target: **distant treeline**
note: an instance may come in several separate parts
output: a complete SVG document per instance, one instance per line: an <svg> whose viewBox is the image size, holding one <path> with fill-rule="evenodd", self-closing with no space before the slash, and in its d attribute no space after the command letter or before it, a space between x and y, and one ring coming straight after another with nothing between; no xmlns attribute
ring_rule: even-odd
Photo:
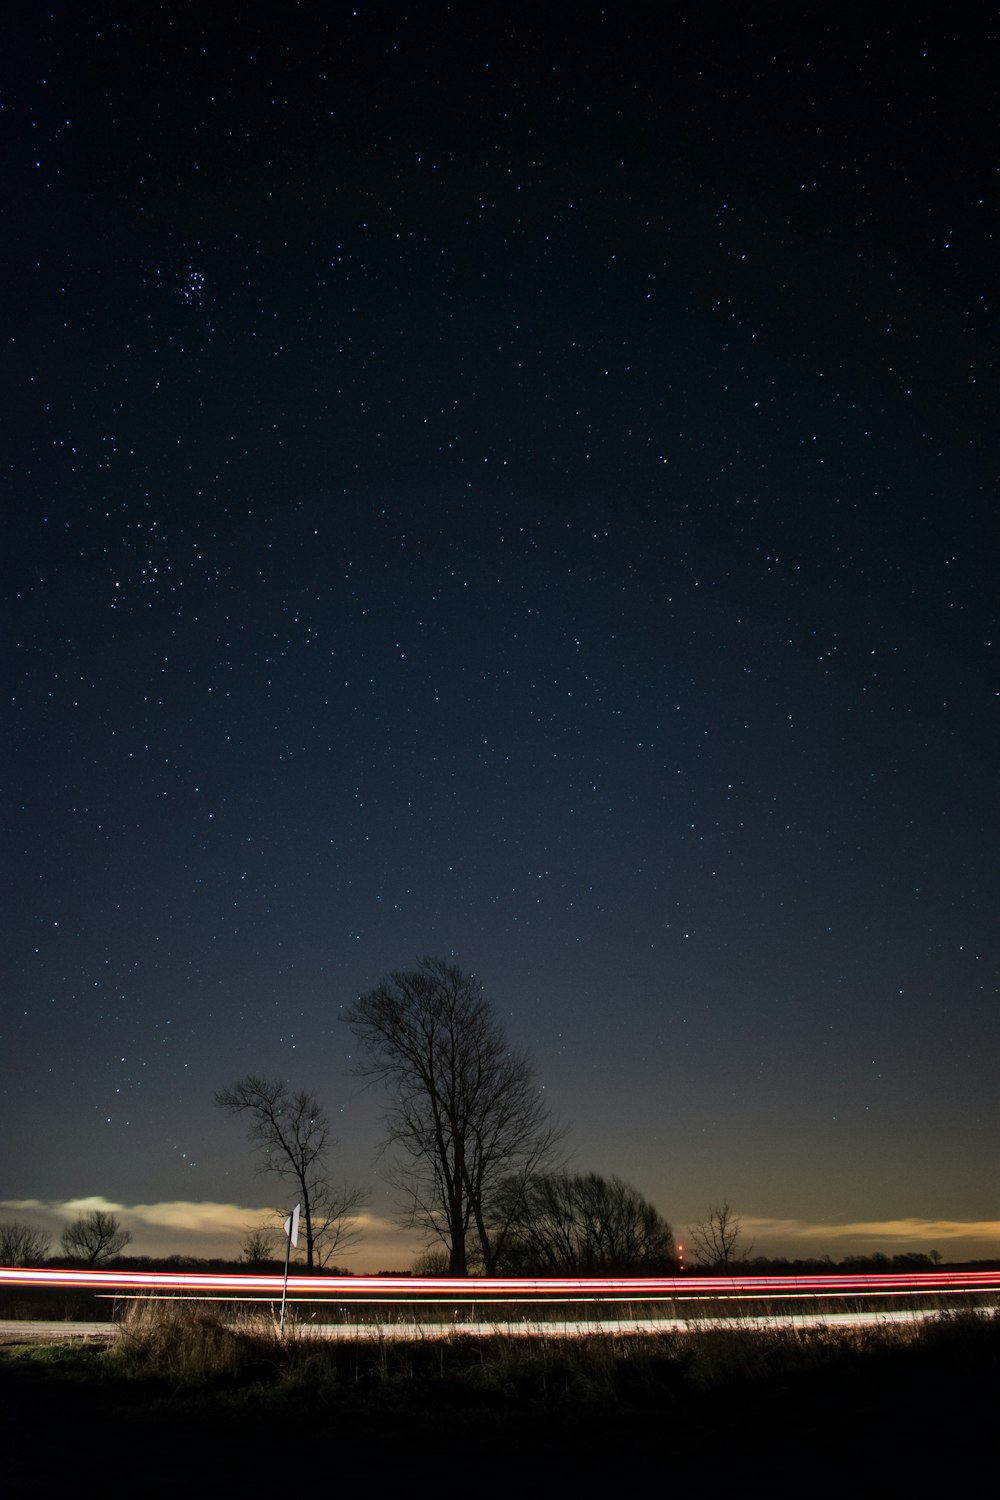
<svg viewBox="0 0 1000 1500"><path fill-rule="evenodd" d="M827 1256L815 1259L770 1258L757 1255L748 1261L731 1264L728 1270L750 1275L795 1275L850 1274L929 1273L944 1271L1000 1269L1000 1261L947 1262L938 1255L913 1252L890 1255L877 1252L867 1256L849 1256L837 1262ZM685 1268L684 1276L718 1275L717 1271L704 1267Z"/></svg>
<svg viewBox="0 0 1000 1500"><path fill-rule="evenodd" d="M730 1263L726 1274L757 1275L791 1275L921 1273L940 1271L976 1271L1000 1269L999 1260L947 1262L938 1257L914 1252L891 1255L876 1252L869 1256L850 1256L836 1262L828 1256L812 1259L756 1256L747 1261ZM241 1259L206 1258L173 1254L169 1256L122 1256L103 1262L98 1269L103 1271L186 1274L278 1274L284 1270L284 1260L274 1259L249 1262ZM297 1276L312 1274L330 1276L376 1275L386 1277L403 1277L433 1275L448 1276L448 1270L382 1269L376 1272L356 1272L344 1267L330 1266L309 1271L304 1264L291 1262L290 1273ZM661 1274L680 1274L684 1279L719 1275L717 1270L701 1266L691 1266L678 1273L675 1269L665 1270ZM80 1270L80 1261L64 1257L50 1257L41 1262L48 1269ZM529 1279L544 1279L565 1273L539 1268L522 1267L514 1274Z"/></svg>

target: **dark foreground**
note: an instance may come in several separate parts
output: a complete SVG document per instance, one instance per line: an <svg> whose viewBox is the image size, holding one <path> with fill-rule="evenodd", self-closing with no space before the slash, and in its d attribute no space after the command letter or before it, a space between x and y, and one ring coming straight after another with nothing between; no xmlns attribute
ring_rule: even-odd
<svg viewBox="0 0 1000 1500"><path fill-rule="evenodd" d="M5 1431L4 1476L8 1493L99 1495L126 1487L152 1495L194 1490L220 1496L308 1489L337 1492L346 1481L411 1481L419 1492L499 1481L615 1475L635 1483L652 1468L659 1485L698 1481L718 1494L764 1486L780 1494L860 1482L897 1492L902 1483L995 1476L1000 1368L1000 1320L952 1320L909 1342L762 1340L751 1334L727 1334L714 1363L669 1350L641 1354L545 1350L492 1361L480 1340L414 1347L404 1356L344 1350L334 1379L326 1356L311 1382L307 1362L290 1385L265 1366L197 1383L123 1370L98 1350L0 1351L0 1403Z"/></svg>

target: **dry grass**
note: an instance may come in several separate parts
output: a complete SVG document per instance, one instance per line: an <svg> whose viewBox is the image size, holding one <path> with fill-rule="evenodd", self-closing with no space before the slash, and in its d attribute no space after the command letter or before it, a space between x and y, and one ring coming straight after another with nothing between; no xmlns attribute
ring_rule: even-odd
<svg viewBox="0 0 1000 1500"><path fill-rule="evenodd" d="M229 1309L206 1308L183 1303L137 1301L129 1304L121 1321L119 1338L107 1354L119 1373L160 1378L179 1385L206 1385L228 1380L244 1380L252 1374L263 1380L277 1376L286 1357L280 1333L271 1315Z"/></svg>
<svg viewBox="0 0 1000 1500"><path fill-rule="evenodd" d="M737 1326L685 1333L598 1333L567 1339L555 1333L524 1337L497 1331L489 1336L452 1335L446 1338L318 1338L290 1323L283 1337L270 1313L157 1301L131 1303L122 1322L120 1338L105 1356L117 1373L136 1378L151 1377L181 1388L258 1387L368 1391L435 1386L551 1404L613 1402L654 1392L695 1394L826 1370L959 1338L973 1338L999 1326L997 1318L968 1316L923 1323L847 1328L752 1330Z"/></svg>

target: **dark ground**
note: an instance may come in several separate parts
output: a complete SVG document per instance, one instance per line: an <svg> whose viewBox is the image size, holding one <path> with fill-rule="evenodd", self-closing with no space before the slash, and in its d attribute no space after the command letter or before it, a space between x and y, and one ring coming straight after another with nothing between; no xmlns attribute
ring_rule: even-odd
<svg viewBox="0 0 1000 1500"><path fill-rule="evenodd" d="M97 1495L127 1486L155 1496L182 1488L226 1496L302 1484L337 1490L345 1480L400 1480L440 1487L446 1458L462 1486L501 1476L569 1478L614 1473L637 1483L652 1462L658 1483L709 1482L713 1494L746 1488L827 1490L848 1482L897 1492L900 1484L988 1479L995 1472L1000 1361L1000 1326L992 1322L977 1334L950 1332L918 1347L879 1350L826 1368L729 1381L723 1389L696 1391L679 1376L676 1363L622 1374L616 1401L588 1399L588 1393L531 1380L479 1391L464 1380L431 1377L259 1398L242 1391L184 1396L160 1382L80 1377L80 1364L43 1364L6 1349L0 1357L0 1403L6 1428L5 1473L12 1493Z"/></svg>

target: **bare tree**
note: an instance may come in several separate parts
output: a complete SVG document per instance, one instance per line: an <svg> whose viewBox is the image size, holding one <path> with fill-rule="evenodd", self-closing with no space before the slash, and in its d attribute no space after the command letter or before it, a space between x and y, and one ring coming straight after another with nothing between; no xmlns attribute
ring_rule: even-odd
<svg viewBox="0 0 1000 1500"><path fill-rule="evenodd" d="M595 1174L534 1174L525 1184L510 1184L517 1201L507 1216L508 1228L498 1254L499 1266L508 1271L560 1275L618 1275L663 1273L676 1268L676 1253L671 1227L636 1188L616 1177L606 1179Z"/></svg>
<svg viewBox="0 0 1000 1500"><path fill-rule="evenodd" d="M245 1232L241 1247L241 1260L251 1266L261 1266L275 1259L275 1246L278 1230L264 1226L250 1226Z"/></svg>
<svg viewBox="0 0 1000 1500"><path fill-rule="evenodd" d="M80 1217L62 1233L61 1242L67 1258L82 1260L91 1265L97 1265L115 1258L133 1239L132 1232L122 1228L116 1215L103 1211L95 1210Z"/></svg>
<svg viewBox="0 0 1000 1500"><path fill-rule="evenodd" d="M753 1248L753 1243L742 1244L742 1218L732 1212L728 1200L718 1206L710 1205L706 1218L691 1226L690 1232L695 1248L696 1260L703 1266L724 1270L733 1262L747 1260Z"/></svg>
<svg viewBox="0 0 1000 1500"><path fill-rule="evenodd" d="M301 1218L306 1236L306 1263L309 1268L326 1265L338 1248L342 1249L357 1237L355 1217L366 1201L361 1188L335 1185L328 1174L328 1157L338 1143L331 1137L329 1119L316 1098L304 1091L293 1093L285 1082L251 1075L216 1093L215 1104L229 1114L247 1117L249 1139L260 1151L260 1171L272 1172L294 1184L302 1205Z"/></svg>
<svg viewBox="0 0 1000 1500"><path fill-rule="evenodd" d="M440 1242L425 1249L415 1258L411 1269L414 1276L427 1277L447 1277L450 1273L450 1257L444 1246Z"/></svg>
<svg viewBox="0 0 1000 1500"><path fill-rule="evenodd" d="M526 1056L511 1049L477 979L440 960L427 958L417 970L391 973L377 988L360 997L345 1016L367 1056L358 1071L382 1079L392 1098L386 1115L388 1146L396 1151L391 1180L407 1195L407 1221L423 1228L447 1248L451 1275L468 1275L472 1235L476 1258L488 1274L495 1269L495 1242L504 1231L493 1210L503 1182L521 1180L551 1164L561 1134L552 1123Z"/></svg>
<svg viewBox="0 0 1000 1500"><path fill-rule="evenodd" d="M47 1258L51 1237L43 1231L14 1220L0 1223L0 1265L8 1267L26 1267L38 1265Z"/></svg>

